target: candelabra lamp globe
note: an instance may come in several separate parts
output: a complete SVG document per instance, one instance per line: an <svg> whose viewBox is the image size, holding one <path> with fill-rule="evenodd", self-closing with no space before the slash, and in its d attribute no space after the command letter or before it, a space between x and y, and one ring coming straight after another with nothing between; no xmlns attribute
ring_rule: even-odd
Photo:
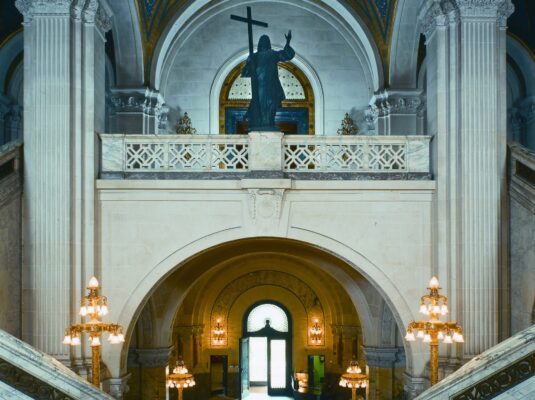
<svg viewBox="0 0 535 400"><path fill-rule="evenodd" d="M437 278L433 277L429 283L428 289L429 293L422 296L420 303L419 312L427 316L429 320L412 321L407 328L405 340L409 342L413 342L420 338L424 343L428 343L430 347L430 381L432 386L438 382L438 345L440 340L443 344L463 343L464 339L461 326L454 321L450 322L441 321L440 318L448 314L447 297L439 293L441 288Z"/></svg>

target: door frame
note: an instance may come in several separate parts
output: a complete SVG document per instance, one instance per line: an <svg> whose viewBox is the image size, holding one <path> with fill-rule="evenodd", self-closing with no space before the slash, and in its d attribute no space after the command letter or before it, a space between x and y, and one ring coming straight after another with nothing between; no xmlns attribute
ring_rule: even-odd
<svg viewBox="0 0 535 400"><path fill-rule="evenodd" d="M240 338L240 345L242 340L251 337L266 337L268 345L267 347L268 355L268 396L292 396L291 375L292 375L293 361L292 357L293 351L293 328L291 316L286 307L282 304L278 302L270 300L256 302L249 307L244 314L242 322L242 338ZM263 328L254 332L247 332L247 319L252 310L263 304L271 304L280 308L285 312L288 322L288 332L280 332L272 328L268 324ZM282 339L286 341L286 387L282 389L271 389L271 373L270 369L271 361L271 339ZM242 351L240 346L240 371L241 371Z"/></svg>

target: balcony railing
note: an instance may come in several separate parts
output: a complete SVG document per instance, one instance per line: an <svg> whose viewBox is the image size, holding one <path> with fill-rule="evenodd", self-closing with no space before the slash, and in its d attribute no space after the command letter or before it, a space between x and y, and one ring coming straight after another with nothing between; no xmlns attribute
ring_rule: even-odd
<svg viewBox="0 0 535 400"><path fill-rule="evenodd" d="M308 173L312 172L331 173L412 173L429 174L429 147L431 136L320 136L286 135L270 132L254 132L247 135L145 135L101 134L102 148L102 157L101 170L103 174L112 173L179 172L183 173L196 172L240 172L277 170L289 173Z"/></svg>

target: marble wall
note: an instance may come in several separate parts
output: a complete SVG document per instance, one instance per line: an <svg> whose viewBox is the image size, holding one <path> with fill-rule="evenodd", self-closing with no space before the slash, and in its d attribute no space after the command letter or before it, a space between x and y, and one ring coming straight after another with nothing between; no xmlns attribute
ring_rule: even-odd
<svg viewBox="0 0 535 400"><path fill-rule="evenodd" d="M510 239L511 247L510 251L511 273L511 290L510 294L511 308L511 334L514 334L534 324L535 290L535 207L531 209L528 208L513 196L510 203ZM535 204L535 190L531 201Z"/></svg>
<svg viewBox="0 0 535 400"><path fill-rule="evenodd" d="M21 333L21 323L20 319L21 311L21 216L21 182L19 172L15 171L0 179L0 328L15 336L20 337ZM0 160L0 168L4 168L15 159Z"/></svg>

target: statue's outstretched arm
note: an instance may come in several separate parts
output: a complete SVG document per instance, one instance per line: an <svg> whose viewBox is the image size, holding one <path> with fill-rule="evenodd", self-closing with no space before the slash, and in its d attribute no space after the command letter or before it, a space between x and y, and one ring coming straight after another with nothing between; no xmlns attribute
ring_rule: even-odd
<svg viewBox="0 0 535 400"><path fill-rule="evenodd" d="M292 59L295 55L295 53L294 49L290 46L290 42L292 38L292 34L290 29L288 32L289 33L285 35L286 40L286 44L283 50L279 51L279 61L288 61Z"/></svg>

